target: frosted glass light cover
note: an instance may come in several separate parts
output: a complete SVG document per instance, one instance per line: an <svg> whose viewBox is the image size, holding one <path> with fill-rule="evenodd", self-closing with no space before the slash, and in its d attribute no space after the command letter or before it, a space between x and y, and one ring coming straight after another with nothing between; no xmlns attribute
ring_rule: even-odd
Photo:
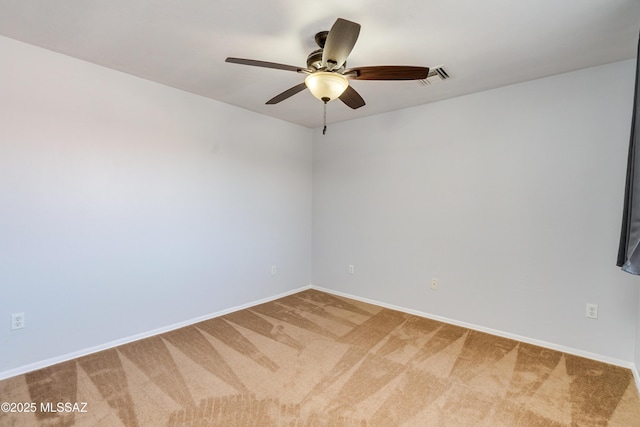
<svg viewBox="0 0 640 427"><path fill-rule="evenodd" d="M307 87L314 96L320 100L327 98L333 100L339 97L346 90L349 85L347 78L340 74L333 72L316 72L311 74L304 80Z"/></svg>

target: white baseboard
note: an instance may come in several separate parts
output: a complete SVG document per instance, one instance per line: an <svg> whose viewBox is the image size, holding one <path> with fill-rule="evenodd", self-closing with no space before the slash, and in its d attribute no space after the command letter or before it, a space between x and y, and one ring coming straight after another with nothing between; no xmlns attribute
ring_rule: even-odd
<svg viewBox="0 0 640 427"><path fill-rule="evenodd" d="M0 372L0 380L9 378L54 365L63 362L105 350L177 329L237 311L261 304L309 289L311 286L308 285L303 287L258 300L220 311L187 320L163 327L130 336L103 344L47 359Z"/></svg>
<svg viewBox="0 0 640 427"><path fill-rule="evenodd" d="M407 313L422 317L427 318L477 331L486 333L558 351L565 353L590 359L613 365L630 369L634 377L636 386L640 393L640 376L634 363L628 361L622 360L561 345L514 334L448 318L385 303L334 290L312 285L310 288L351 299L384 307L390 309Z"/></svg>
<svg viewBox="0 0 640 427"><path fill-rule="evenodd" d="M85 349L0 372L0 380L23 374L87 355L160 334L227 314L271 301L309 289L314 289L331 294L364 302L422 317L427 318L493 335L511 339L546 348L630 369L633 374L636 385L640 393L640 375L634 363L589 352L510 333L423 312L393 305L322 287L312 285L308 285L293 290L213 313L127 337Z"/></svg>

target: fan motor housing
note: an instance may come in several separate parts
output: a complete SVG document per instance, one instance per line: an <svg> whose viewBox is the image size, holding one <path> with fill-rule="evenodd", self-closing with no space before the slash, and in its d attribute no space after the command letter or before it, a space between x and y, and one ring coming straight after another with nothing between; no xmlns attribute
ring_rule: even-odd
<svg viewBox="0 0 640 427"><path fill-rule="evenodd" d="M307 62L307 66L309 69L313 69L317 70L321 68L323 68L322 67L323 48L315 50L308 55Z"/></svg>
<svg viewBox="0 0 640 427"><path fill-rule="evenodd" d="M323 52L323 48L312 51L308 56L306 64L308 69L313 70L320 70L324 68L322 64ZM346 62L338 69L334 69L333 71L342 72L346 67Z"/></svg>
<svg viewBox="0 0 640 427"><path fill-rule="evenodd" d="M322 64L323 51L329 31L322 31L317 33L314 37L315 42L319 47L319 49L315 50L308 55L307 60L307 68L311 70L320 70L324 68ZM339 69L335 69L331 71L342 72L346 67L346 61Z"/></svg>

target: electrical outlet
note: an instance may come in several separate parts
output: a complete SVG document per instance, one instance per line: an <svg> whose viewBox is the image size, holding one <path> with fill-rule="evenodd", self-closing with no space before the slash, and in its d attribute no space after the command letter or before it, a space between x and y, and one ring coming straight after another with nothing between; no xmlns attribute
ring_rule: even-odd
<svg viewBox="0 0 640 427"><path fill-rule="evenodd" d="M349 265L348 268L348 273L354 275L352 274L356 274L355 273L354 265Z"/></svg>
<svg viewBox="0 0 640 427"><path fill-rule="evenodd" d="M598 317L598 306L595 304L586 304L586 317L588 318L597 319Z"/></svg>
<svg viewBox="0 0 640 427"><path fill-rule="evenodd" d="M13 330L20 329L25 327L25 314L23 313L15 313L11 315L11 330Z"/></svg>
<svg viewBox="0 0 640 427"><path fill-rule="evenodd" d="M274 264L271 268L271 275L276 275L277 273L277 268Z"/></svg>
<svg viewBox="0 0 640 427"><path fill-rule="evenodd" d="M439 283L437 278L432 278L431 281L431 289L434 290L438 290L439 286Z"/></svg>

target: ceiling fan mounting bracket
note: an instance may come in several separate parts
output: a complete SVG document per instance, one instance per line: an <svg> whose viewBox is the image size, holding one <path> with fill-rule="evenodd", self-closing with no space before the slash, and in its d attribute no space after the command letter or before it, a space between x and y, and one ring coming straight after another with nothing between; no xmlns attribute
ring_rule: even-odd
<svg viewBox="0 0 640 427"><path fill-rule="evenodd" d="M338 64L337 61L336 61L332 59L329 59L325 62L327 62L327 68L329 71L333 71L337 69Z"/></svg>
<svg viewBox="0 0 640 427"><path fill-rule="evenodd" d="M326 39L329 33L329 31L321 31L316 34L314 38L317 45L322 49L323 49L325 45Z"/></svg>

